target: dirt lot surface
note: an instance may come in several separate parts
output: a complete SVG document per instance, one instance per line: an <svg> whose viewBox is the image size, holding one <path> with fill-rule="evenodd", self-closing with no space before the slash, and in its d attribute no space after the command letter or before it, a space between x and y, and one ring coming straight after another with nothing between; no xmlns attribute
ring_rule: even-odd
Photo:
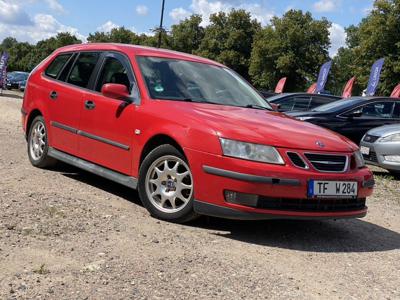
<svg viewBox="0 0 400 300"><path fill-rule="evenodd" d="M27 159L25 142L20 125L20 99L14 95L0 97L0 299L231 299L292 298L315 299L400 299L400 183L381 170L376 169L377 188L375 194L368 201L370 212L366 218L358 220L324 221L281 221L243 222L204 218L188 225L176 225L152 219L141 204L135 191L74 168L61 164L53 170L43 170L32 167Z"/></svg>

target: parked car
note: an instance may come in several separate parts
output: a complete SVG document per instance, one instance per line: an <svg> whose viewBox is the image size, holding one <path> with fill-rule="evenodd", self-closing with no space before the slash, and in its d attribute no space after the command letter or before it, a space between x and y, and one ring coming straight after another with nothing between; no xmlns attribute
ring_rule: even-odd
<svg viewBox="0 0 400 300"><path fill-rule="evenodd" d="M19 88L19 84L27 79L29 75L29 73L25 72L14 72L6 78L6 88L9 89L17 89Z"/></svg>
<svg viewBox="0 0 400 300"><path fill-rule="evenodd" d="M361 151L366 162L372 165L376 165L385 169L397 176L400 175L400 124L395 124L393 125L386 125L369 130L363 138L361 142Z"/></svg>
<svg viewBox="0 0 400 300"><path fill-rule="evenodd" d="M19 84L18 89L23 92L25 89L27 80L23 80L25 81L21 81Z"/></svg>
<svg viewBox="0 0 400 300"><path fill-rule="evenodd" d="M27 136L29 160L34 166L44 168L60 160L138 190L142 202L154 217L182 223L202 214L235 219L306 218L352 218L364 216L367 212L366 199L372 192L374 182L372 173L366 168L358 147L346 138L314 125L298 121L272 110L256 90L230 69L216 62L184 53L138 46L111 44L83 44L64 47L56 51L36 68L29 78L22 107L23 127Z"/></svg>
<svg viewBox="0 0 400 300"><path fill-rule="evenodd" d="M264 98L268 98L272 96L276 95L278 94L272 91L266 90L259 90L259 92Z"/></svg>
<svg viewBox="0 0 400 300"><path fill-rule="evenodd" d="M400 98L378 97L354 97L340 100L315 108L308 112L289 112L287 114L300 120L306 121L332 130L341 134L350 139L357 144L359 144L364 134L369 130L376 127L388 124L393 124L400 123Z"/></svg>
<svg viewBox="0 0 400 300"><path fill-rule="evenodd" d="M324 94L295 93L283 93L281 94L277 94L273 96L266 98L269 103L277 105L279 111L283 112L290 111L307 111L319 106L335 101L340 100L342 97L332 95Z"/></svg>

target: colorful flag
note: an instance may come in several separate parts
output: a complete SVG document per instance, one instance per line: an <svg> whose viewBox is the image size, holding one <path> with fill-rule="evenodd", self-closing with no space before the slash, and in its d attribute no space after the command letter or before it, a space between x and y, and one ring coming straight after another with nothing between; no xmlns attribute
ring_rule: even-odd
<svg viewBox="0 0 400 300"><path fill-rule="evenodd" d="M381 58L374 63L372 67L366 92L366 96L374 96L379 82L380 76L381 71L384 63L384 58Z"/></svg>
<svg viewBox="0 0 400 300"><path fill-rule="evenodd" d="M282 93L287 79L288 78L284 77L280 79L277 84L275 89L275 93Z"/></svg>
<svg viewBox="0 0 400 300"><path fill-rule="evenodd" d="M398 84L394 89L391 94L390 97L395 98L400 98L400 84Z"/></svg>
<svg viewBox="0 0 400 300"><path fill-rule="evenodd" d="M309 94L315 93L317 85L317 83L314 83L308 88L307 93L311 93Z"/></svg>
<svg viewBox="0 0 400 300"><path fill-rule="evenodd" d="M324 91L325 86L330 70L332 63L332 61L327 61L329 62L324 63L321 67L318 78L315 93L319 93L323 91Z"/></svg>
<svg viewBox="0 0 400 300"><path fill-rule="evenodd" d="M356 77L354 76L347 82L343 90L342 97L344 98L348 98L352 96L352 91L355 81L356 81Z"/></svg>
<svg viewBox="0 0 400 300"><path fill-rule="evenodd" d="M7 65L9 57L9 55L7 52L3 52L3 53L0 58L0 88L4 89L5 88L6 80L6 75Z"/></svg>

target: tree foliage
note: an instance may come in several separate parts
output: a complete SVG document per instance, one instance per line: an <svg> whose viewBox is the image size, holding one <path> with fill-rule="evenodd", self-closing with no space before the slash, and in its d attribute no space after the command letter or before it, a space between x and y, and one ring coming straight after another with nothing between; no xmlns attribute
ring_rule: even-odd
<svg viewBox="0 0 400 300"><path fill-rule="evenodd" d="M250 13L243 10L232 10L229 14L222 12L210 16L210 24L205 29L204 37L201 42L199 48L195 53L202 56L218 61L234 69L244 77L248 77L248 71L252 47L253 39L256 33L261 30L261 25L256 21L251 19Z"/></svg>
<svg viewBox="0 0 400 300"><path fill-rule="evenodd" d="M381 76L378 93L382 95L389 95L396 84L400 82L400 1L396 0L376 0L372 10L368 16L362 20L358 26L351 26L346 29L347 35L346 47L340 51L335 59L340 70L344 73L353 74L357 76L359 85L362 89L366 88L372 64L379 58L385 58L385 61Z"/></svg>
<svg viewBox="0 0 400 300"><path fill-rule="evenodd" d="M287 77L287 86L289 90L303 90L315 80L317 76L319 66L328 60L328 49L330 45L329 32L330 23L326 20L314 20L309 12L305 13L299 10L291 10L284 14L282 18L274 17L271 22L271 25L265 27L256 35L252 51L250 66L250 74L251 78L256 85L268 89L273 89L278 81L281 77Z"/></svg>
<svg viewBox="0 0 400 300"><path fill-rule="evenodd" d="M273 89L281 77L288 77L286 91L304 91L312 82L316 81L320 66L329 59L328 52L330 46L329 31L330 23L327 19L315 20L310 13L299 10L290 10L281 17L273 17L269 25L263 27L244 10L232 10L211 15L207 26L202 26L203 22L201 15L193 15L172 26L170 31L161 30L161 47L200 55L220 62L230 67L252 82L257 88ZM357 76L356 94L366 87L371 66L375 60L384 57L385 61L382 73L379 94L388 95L396 84L400 82L400 0L376 0L372 11L359 24L346 27L347 38L345 47L341 48L333 59L333 63L326 90L340 95L347 80L353 76ZM20 42L11 37L4 39L0 45L0 51L7 50L10 54L9 70L29 71L57 48L71 44L82 43L79 39L69 33L60 33L56 36L40 41L36 45ZM143 45L157 47L159 28L154 29L152 34L138 34L124 27L117 27L108 32L96 32L89 34L87 41L92 43L97 42L110 42Z"/></svg>

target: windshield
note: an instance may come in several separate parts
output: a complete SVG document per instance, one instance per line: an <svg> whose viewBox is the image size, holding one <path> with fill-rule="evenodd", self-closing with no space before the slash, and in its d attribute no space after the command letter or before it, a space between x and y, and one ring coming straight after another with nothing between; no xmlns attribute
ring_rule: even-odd
<svg viewBox="0 0 400 300"><path fill-rule="evenodd" d="M356 103L362 101L362 99L358 98L354 98L356 99L343 99L331 102L330 103L319 106L313 109L312 111L317 112L323 112L334 111L344 109L351 106Z"/></svg>
<svg viewBox="0 0 400 300"><path fill-rule="evenodd" d="M199 102L244 107L272 109L268 103L243 79L233 71L227 68L206 64L181 60L153 57L139 56L137 59L151 98L155 99L176 100Z"/></svg>

